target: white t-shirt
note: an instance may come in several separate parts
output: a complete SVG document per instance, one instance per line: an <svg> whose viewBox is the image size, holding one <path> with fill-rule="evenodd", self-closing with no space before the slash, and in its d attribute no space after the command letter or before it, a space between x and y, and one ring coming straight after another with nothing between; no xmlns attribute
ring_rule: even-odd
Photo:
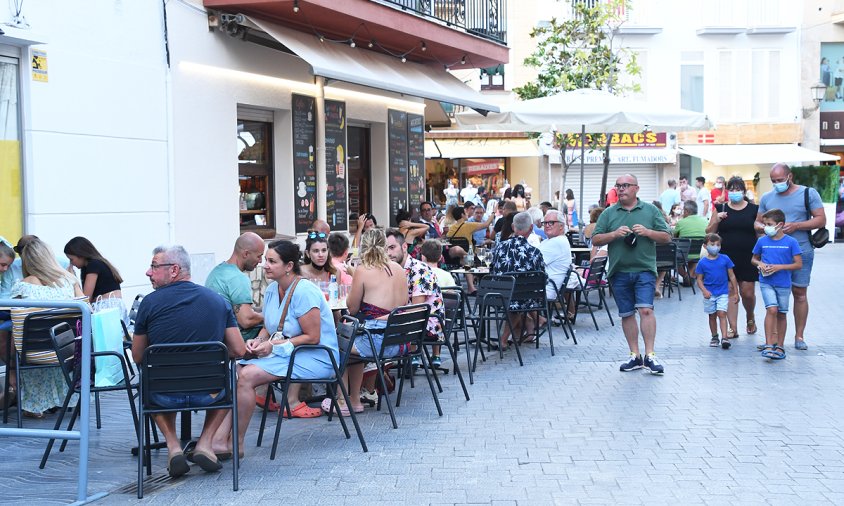
<svg viewBox="0 0 844 506"><path fill-rule="evenodd" d="M570 245L567 237L563 235L541 241L538 247L543 257L546 267L546 272L550 280L553 280L557 287L561 287L565 280L566 275L571 264L572 260ZM556 294L550 283L546 290L546 296L550 299L556 298Z"/></svg>
<svg viewBox="0 0 844 506"><path fill-rule="evenodd" d="M698 206L698 214L708 219L710 215L711 209L711 193L706 187L702 187L704 188L699 189L697 195L696 202Z"/></svg>

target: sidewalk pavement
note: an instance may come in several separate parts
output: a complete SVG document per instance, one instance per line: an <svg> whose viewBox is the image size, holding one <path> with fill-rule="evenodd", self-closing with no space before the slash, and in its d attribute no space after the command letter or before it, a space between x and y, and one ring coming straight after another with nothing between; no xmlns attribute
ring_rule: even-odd
<svg viewBox="0 0 844 506"><path fill-rule="evenodd" d="M844 371L844 346L838 341L842 311L840 287L844 286L844 246L832 245L817 251L810 298L811 311L806 335L809 351L793 349L793 322L789 319L787 360L774 362L760 357L754 346L763 340L761 296L757 303L758 335L747 336L740 316L740 335L730 350L709 347L709 333L700 297L684 287L682 303L676 297L657 301L657 353L667 369L663 377L617 370L628 354L618 320L611 328L605 313L597 315L602 331L595 332L588 317L578 321L578 346L566 340L556 327L556 357L551 357L545 340L539 350L525 349L525 367L519 367L513 352L479 365L467 403L453 375L444 380L443 417L438 417L422 375L397 410L399 429L391 429L387 413L368 409L360 419L370 451L363 454L356 439L345 440L337 422L324 419L285 421L277 460L269 461L270 440L256 449L257 417L251 425L241 469L240 492L231 492L230 463L220 473L206 474L195 466L183 480L166 479L166 452L153 453L154 482L147 486L145 504L209 504L294 502L298 504L608 504L612 503L751 504L844 503L844 401L839 387ZM54 452L44 472L37 468L44 442L22 439L3 439L0 445L0 495L5 503L68 504L75 496L78 443L70 443L65 453ZM90 492L110 491L101 504L135 503L136 460L128 454L134 438L126 402L117 392L103 399L103 429L92 429ZM25 420L26 427L53 425L48 421Z"/></svg>

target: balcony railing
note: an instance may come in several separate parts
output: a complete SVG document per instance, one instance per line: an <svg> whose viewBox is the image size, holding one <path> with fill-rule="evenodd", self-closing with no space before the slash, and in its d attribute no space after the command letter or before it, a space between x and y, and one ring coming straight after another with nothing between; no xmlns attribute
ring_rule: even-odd
<svg viewBox="0 0 844 506"><path fill-rule="evenodd" d="M392 5L413 13L442 22L447 25L463 29L468 32L499 43L506 44L506 0L374 0L380 3Z"/></svg>

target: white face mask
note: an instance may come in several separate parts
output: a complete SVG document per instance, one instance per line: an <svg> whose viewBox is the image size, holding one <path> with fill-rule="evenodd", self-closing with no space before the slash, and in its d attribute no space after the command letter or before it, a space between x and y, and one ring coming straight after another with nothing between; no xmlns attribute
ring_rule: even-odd
<svg viewBox="0 0 844 506"><path fill-rule="evenodd" d="M723 183L717 183L713 186L717 189L722 189L723 187Z"/></svg>
<svg viewBox="0 0 844 506"><path fill-rule="evenodd" d="M775 226L770 225L766 225L765 227L764 225L764 232L767 236L772 237L776 236L778 232L778 228Z"/></svg>

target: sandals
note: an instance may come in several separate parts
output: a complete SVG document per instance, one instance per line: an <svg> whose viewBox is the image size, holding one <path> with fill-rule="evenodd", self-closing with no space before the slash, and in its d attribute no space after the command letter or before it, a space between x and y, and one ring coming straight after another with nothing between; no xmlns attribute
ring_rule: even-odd
<svg viewBox="0 0 844 506"><path fill-rule="evenodd" d="M755 322L756 321L752 319L748 319L747 321L746 330L747 334L751 335L756 333L758 329L757 328Z"/></svg>
<svg viewBox="0 0 844 506"><path fill-rule="evenodd" d="M176 478L180 477L189 472L190 468L187 461L186 456L182 453L178 453L170 458L168 464L168 472L171 478Z"/></svg>
<svg viewBox="0 0 844 506"><path fill-rule="evenodd" d="M285 408L283 415L286 418L314 418L322 416L322 410L318 408L312 408L304 402L300 402L296 407L292 409L290 413L287 412L289 411Z"/></svg>
<svg viewBox="0 0 844 506"><path fill-rule="evenodd" d="M767 348L761 352L762 356L773 360L781 360L786 358L786 354L784 348L778 346L772 345L766 345L765 348Z"/></svg>

